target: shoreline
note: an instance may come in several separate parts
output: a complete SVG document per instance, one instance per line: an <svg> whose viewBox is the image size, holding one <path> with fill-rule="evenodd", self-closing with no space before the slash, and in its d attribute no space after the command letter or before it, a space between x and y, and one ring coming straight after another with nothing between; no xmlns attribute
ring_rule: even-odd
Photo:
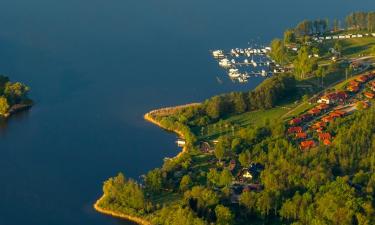
<svg viewBox="0 0 375 225"><path fill-rule="evenodd" d="M202 103L191 103L189 104L181 105L172 107L168 107L150 111L144 115L144 119L149 122L167 131L172 132L178 135L180 138L185 139L185 138L182 132L178 130L170 129L169 129L165 127L159 122L155 120L152 116L152 114L156 114L159 113L164 112L181 109L191 106L197 106L201 104ZM185 144L185 145L182 149L174 158L178 158L181 157L184 153L188 151L187 148L187 144Z"/></svg>
<svg viewBox="0 0 375 225"><path fill-rule="evenodd" d="M167 131L172 132L176 134L181 138L185 138L182 132L178 130L168 129L165 127L159 122L154 119L153 120L152 114L163 113L161 112L165 113L174 110L182 109L191 106L197 106L201 104L202 103L189 103L191 104L179 105L180 106L162 108L150 111L143 116L145 120ZM100 201L105 197L104 193L95 203L93 206L96 211L103 214L114 217L134 222L140 225L152 225L150 222L140 217L130 215L122 213L115 212L110 210L101 208L99 205ZM182 155L189 150L187 150L187 146L185 143L185 145L182 149L174 158L178 158L182 156Z"/></svg>
<svg viewBox="0 0 375 225"><path fill-rule="evenodd" d="M28 103L26 104L16 104L12 106L6 114L0 115L5 119L7 119L16 114L20 112L22 112L30 109L34 104L32 103Z"/></svg>
<svg viewBox="0 0 375 225"><path fill-rule="evenodd" d="M93 206L96 211L102 213L102 214L118 218L127 220L133 222L134 222L140 225L151 225L151 223L143 218L130 215L122 213L115 212L110 210L104 209L99 206L100 201L105 197L104 193L95 203Z"/></svg>

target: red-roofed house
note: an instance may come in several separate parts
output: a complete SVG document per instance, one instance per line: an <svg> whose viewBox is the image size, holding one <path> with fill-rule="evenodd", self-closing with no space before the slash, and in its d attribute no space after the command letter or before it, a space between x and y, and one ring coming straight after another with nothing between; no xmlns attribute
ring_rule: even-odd
<svg viewBox="0 0 375 225"><path fill-rule="evenodd" d="M317 129L321 129L325 127L326 127L326 123L322 121L315 123L312 127L317 130Z"/></svg>
<svg viewBox="0 0 375 225"><path fill-rule="evenodd" d="M310 110L307 112L311 115L315 116L320 114L321 112L322 111L316 108L314 108Z"/></svg>
<svg viewBox="0 0 375 225"><path fill-rule="evenodd" d="M319 104L316 108L321 110L325 110L329 108L329 105L327 104L322 103L324 104Z"/></svg>
<svg viewBox="0 0 375 225"><path fill-rule="evenodd" d="M345 114L345 112L340 111L336 110L338 111L334 111L329 114L330 116L330 117L334 118L338 118L344 116Z"/></svg>
<svg viewBox="0 0 375 225"><path fill-rule="evenodd" d="M303 150L309 149L313 147L315 147L315 142L312 140L306 140L308 141L304 141L300 143L300 148Z"/></svg>
<svg viewBox="0 0 375 225"><path fill-rule="evenodd" d="M325 139L324 141L323 139L323 144L327 146L331 145L331 141L329 139Z"/></svg>
<svg viewBox="0 0 375 225"><path fill-rule="evenodd" d="M346 92L342 91L337 91L339 92L335 92L327 94L319 99L318 102L319 103L332 104L341 101L343 101L348 98L348 94Z"/></svg>
<svg viewBox="0 0 375 225"><path fill-rule="evenodd" d="M306 139L307 137L307 133L303 132L299 133L297 133L296 136L297 139Z"/></svg>
<svg viewBox="0 0 375 225"><path fill-rule="evenodd" d="M354 80L353 80L351 81L350 81L348 86L359 86L360 84L360 83Z"/></svg>
<svg viewBox="0 0 375 225"><path fill-rule="evenodd" d="M355 93L359 91L359 86L348 86L347 89L348 91L353 92Z"/></svg>
<svg viewBox="0 0 375 225"><path fill-rule="evenodd" d="M291 125L297 125L301 123L302 121L302 119L300 118L296 118L292 119L289 123Z"/></svg>
<svg viewBox="0 0 375 225"><path fill-rule="evenodd" d="M375 91L375 81L374 81L370 83L371 90L374 91Z"/></svg>
<svg viewBox="0 0 375 225"><path fill-rule="evenodd" d="M290 127L288 130L288 132L289 134L294 133L301 133L303 131L302 127L298 126L299 127Z"/></svg>
<svg viewBox="0 0 375 225"><path fill-rule="evenodd" d="M328 140L326 139L331 140L331 134L329 133L320 133L319 135L318 133L319 139L319 140L323 141L324 140Z"/></svg>
<svg viewBox="0 0 375 225"><path fill-rule="evenodd" d="M355 79L355 80L361 83L367 82L369 78L367 75L363 75L358 77Z"/></svg>
<svg viewBox="0 0 375 225"><path fill-rule="evenodd" d="M375 96L375 94L370 92L366 92L365 91L364 96L370 99L373 99Z"/></svg>
<svg viewBox="0 0 375 225"><path fill-rule="evenodd" d="M342 116L340 117L345 116L346 112L338 110L333 111L335 112L331 112L339 115Z"/></svg>
<svg viewBox="0 0 375 225"><path fill-rule="evenodd" d="M334 117L328 116L324 116L322 119L322 121L327 123L333 121L334 119Z"/></svg>

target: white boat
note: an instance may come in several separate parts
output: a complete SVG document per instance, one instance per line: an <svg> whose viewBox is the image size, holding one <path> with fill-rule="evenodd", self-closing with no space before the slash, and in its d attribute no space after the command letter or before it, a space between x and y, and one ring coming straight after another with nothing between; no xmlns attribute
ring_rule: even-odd
<svg viewBox="0 0 375 225"><path fill-rule="evenodd" d="M219 61L219 66L226 68L231 66L231 62L226 58L223 59Z"/></svg>
<svg viewBox="0 0 375 225"><path fill-rule="evenodd" d="M240 77L239 76L238 81L241 83L246 83L248 80Z"/></svg>
<svg viewBox="0 0 375 225"><path fill-rule="evenodd" d="M230 78L236 78L240 77L241 74L239 73L229 73L228 76L229 74Z"/></svg>
<svg viewBox="0 0 375 225"><path fill-rule="evenodd" d="M221 58L224 57L224 52L221 50L214 50L212 53L213 57L217 58Z"/></svg>
<svg viewBox="0 0 375 225"><path fill-rule="evenodd" d="M231 68L230 70L229 68L229 72L228 75L232 78L236 78L240 77L241 74L240 73L238 69Z"/></svg>

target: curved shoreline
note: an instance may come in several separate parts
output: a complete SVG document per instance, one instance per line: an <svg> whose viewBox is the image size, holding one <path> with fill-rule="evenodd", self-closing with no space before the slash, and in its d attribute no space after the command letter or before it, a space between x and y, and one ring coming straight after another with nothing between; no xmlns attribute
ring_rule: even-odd
<svg viewBox="0 0 375 225"><path fill-rule="evenodd" d="M169 129L165 127L159 122L154 119L153 120L152 114L156 114L165 111L169 111L174 110L181 109L192 106L197 106L201 104L202 103L189 103L191 104L187 104L173 107L168 107L150 111L144 115L144 119L149 122L165 130L176 133L180 138L185 139L185 138L182 132L178 130L174 129ZM187 146L185 143L185 145L182 149L182 151L177 154L174 158L178 158L182 156L186 151L187 153Z"/></svg>
<svg viewBox="0 0 375 225"><path fill-rule="evenodd" d="M140 217L130 215L122 213L115 212L110 210L104 209L99 206L100 201L105 197L104 193L95 203L93 206L95 210L103 214L134 222L140 225L152 225L150 222ZM149 112L144 115L144 119L149 122L165 130L176 133L179 137L184 138L184 136L182 132L178 130L170 129L168 129L165 127L159 122L154 119L151 115L154 114L185 108L191 106L196 106L202 104L200 103L192 103L173 107L169 107L153 110ZM181 157L186 151L187 153L187 146L185 145L182 150L182 151L177 154L174 158L176 158Z"/></svg>
<svg viewBox="0 0 375 225"><path fill-rule="evenodd" d="M94 209L99 212L103 214L118 218L128 220L132 222L134 222L140 225L150 225L152 224L148 221L140 217L132 216L127 214L115 212L110 210L104 209L99 206L100 201L105 197L104 193L101 198L96 201L94 205Z"/></svg>

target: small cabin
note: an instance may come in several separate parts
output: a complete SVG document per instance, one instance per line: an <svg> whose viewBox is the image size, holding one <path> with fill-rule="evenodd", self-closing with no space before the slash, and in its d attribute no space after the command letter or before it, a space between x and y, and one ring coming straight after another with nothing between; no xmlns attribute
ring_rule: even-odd
<svg viewBox="0 0 375 225"><path fill-rule="evenodd" d="M312 140L306 140L308 141L304 141L300 143L300 147L302 150L306 150L311 148L314 147L315 147L315 142Z"/></svg>
<svg viewBox="0 0 375 225"><path fill-rule="evenodd" d="M319 140L323 141L324 140L331 140L332 137L330 133L326 132L328 133L321 133L317 136L319 136Z"/></svg>
<svg viewBox="0 0 375 225"><path fill-rule="evenodd" d="M375 96L375 94L370 92L366 92L365 91L364 96L370 99L373 99Z"/></svg>
<svg viewBox="0 0 375 225"><path fill-rule="evenodd" d="M297 139L306 139L307 137L307 133L303 132L301 133L297 133L296 136Z"/></svg>
<svg viewBox="0 0 375 225"><path fill-rule="evenodd" d="M242 176L244 178L248 179L252 179L253 178L252 174L248 171L245 171Z"/></svg>
<svg viewBox="0 0 375 225"><path fill-rule="evenodd" d="M288 129L288 133L290 134L295 133L301 133L303 130L303 128L299 126L297 127L291 127Z"/></svg>

